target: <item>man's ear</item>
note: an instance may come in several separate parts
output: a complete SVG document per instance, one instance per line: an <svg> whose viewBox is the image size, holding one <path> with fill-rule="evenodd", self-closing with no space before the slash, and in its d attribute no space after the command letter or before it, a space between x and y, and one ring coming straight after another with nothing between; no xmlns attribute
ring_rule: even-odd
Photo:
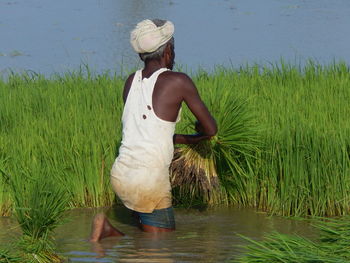
<svg viewBox="0 0 350 263"><path fill-rule="evenodd" d="M164 55L165 57L168 61L171 60L171 54L172 56L171 52L172 53L171 49L171 45L172 44L168 43L167 44L164 51Z"/></svg>

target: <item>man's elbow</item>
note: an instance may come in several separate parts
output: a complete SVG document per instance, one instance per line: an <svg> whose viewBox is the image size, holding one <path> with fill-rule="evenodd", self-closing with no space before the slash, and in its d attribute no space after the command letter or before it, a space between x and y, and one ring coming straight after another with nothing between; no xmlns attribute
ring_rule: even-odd
<svg viewBox="0 0 350 263"><path fill-rule="evenodd" d="M210 136L211 137L215 136L217 133L218 129L216 124L215 124L206 131L206 135Z"/></svg>

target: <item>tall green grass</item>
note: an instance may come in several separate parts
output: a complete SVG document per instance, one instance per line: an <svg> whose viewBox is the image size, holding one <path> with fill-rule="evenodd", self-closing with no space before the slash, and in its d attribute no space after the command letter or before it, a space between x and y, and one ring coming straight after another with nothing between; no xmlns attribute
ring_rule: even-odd
<svg viewBox="0 0 350 263"><path fill-rule="evenodd" d="M94 76L80 72L58 76L54 76L50 79L37 75L11 75L7 81L0 81L0 139L1 143L0 152L0 163L6 163L5 172L21 177L25 181L30 181L29 173L35 178L36 174L31 172L39 170L44 172L66 187L70 195L70 206L100 206L111 205L114 197L109 186L109 170L114 160L120 138L120 122L119 117L122 109L120 87L122 83L121 78L104 75ZM4 185L0 189L8 188L0 181ZM0 196L0 200L8 196ZM1 203L4 207L7 203Z"/></svg>
<svg viewBox="0 0 350 263"><path fill-rule="evenodd" d="M6 164L7 160L3 157L2 158L0 157L0 204L1 209L0 210L0 215L5 215L5 216L10 214L11 206L11 202L9 192L8 193L9 190L7 186L8 179L5 173L6 168Z"/></svg>
<svg viewBox="0 0 350 263"><path fill-rule="evenodd" d="M257 177L257 190L256 206L276 214L289 215L341 215L349 212L350 140L350 122L348 117L350 112L349 102L350 94L350 81L349 68L344 64L322 66L311 63L306 68L298 69L294 67L282 65L271 70L264 69L259 77L252 72L251 80L257 84L251 88L259 89L258 93L263 99L256 97L254 101L257 107L261 109L259 117L265 126L265 145L259 159L263 161L260 167L256 166L255 173Z"/></svg>
<svg viewBox="0 0 350 263"><path fill-rule="evenodd" d="M219 68L212 74L201 72L195 77L196 83L205 101L210 105L213 94L207 90L219 93L224 89L229 101L234 105L236 97L243 98L247 101L246 108L240 115L243 120L246 115L244 111L250 111L254 117L257 128L258 137L262 144L255 152L255 163L240 163L241 173L222 174L221 181L229 196L228 200L234 204L259 208L273 214L305 216L310 215L341 215L349 212L350 146L350 108L349 104L350 92L350 79L349 68L343 63L322 66L311 62L303 68L282 63L269 67L243 67L237 70ZM226 99L216 100L211 109L215 116L215 110L220 110L220 106L225 104ZM253 131L251 126L252 122L243 121L242 126L249 132ZM243 140L248 144L254 140L254 134ZM240 148L231 142L232 151ZM225 116L224 110L215 117ZM223 126L219 127L219 134ZM236 131L237 136L241 131Z"/></svg>
<svg viewBox="0 0 350 263"><path fill-rule="evenodd" d="M194 145L184 145L178 146L175 152L175 156L171 166L171 179L176 191L185 198L200 199L205 203L210 205L225 204L236 202L246 203L248 200L249 191L246 187L249 172L255 161L255 153L259 151L261 144L259 136L260 131L256 121L245 101L239 98L232 96L228 85L219 90L203 85L201 91L207 98L206 104L216 121L219 128L217 135L210 140L206 140ZM193 124L194 122L192 114L186 109L183 116ZM236 190L239 190L239 194L233 195Z"/></svg>
<svg viewBox="0 0 350 263"><path fill-rule="evenodd" d="M239 154L232 154L231 165L224 164L228 159L222 158L217 164L218 174L224 194L222 202L243 206L255 207L274 214L303 216L312 215L340 215L349 213L350 165L350 106L350 77L348 65L339 63L323 66L311 62L304 67L289 66L282 62L268 67L246 66L236 69L218 67L213 73L200 71L192 76L203 99L219 122L219 141L227 141L227 150L236 153L259 137L259 147L253 146L246 153L251 157L244 162ZM114 195L109 185L109 172L117 152L121 137L122 90L125 78L121 76L95 75L88 71L53 76L49 78L33 74L12 75L0 81L0 174L13 174L28 182L35 178L37 169L44 172L66 188L69 194L71 207L102 206L112 205ZM13 201L8 192L6 179L3 175L0 180L0 211L7 214ZM232 110L225 110L239 101L244 101L240 108L249 115L249 128L243 115L239 114L235 121L241 124L241 129L230 131L230 119L234 119ZM185 107L182 119L177 128L178 133L194 132L192 127L194 120ZM235 144L236 133L247 131L247 136ZM175 192L177 201L188 200L185 196L181 197Z"/></svg>

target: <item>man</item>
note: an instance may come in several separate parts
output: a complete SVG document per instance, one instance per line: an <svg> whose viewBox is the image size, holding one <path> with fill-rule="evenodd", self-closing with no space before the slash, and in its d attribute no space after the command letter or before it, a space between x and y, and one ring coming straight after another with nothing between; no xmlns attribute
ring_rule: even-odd
<svg viewBox="0 0 350 263"><path fill-rule="evenodd" d="M124 108L122 119L123 129L122 140L118 156L112 168L111 175L112 187L125 206L135 212L139 219L142 230L148 232L166 232L176 230L172 205L171 189L169 177L169 167L173 157L174 144L192 144L207 139L215 135L217 131L216 123L201 99L193 82L186 74L172 71L175 57L174 46L174 25L169 21L155 19L141 21L131 33L130 41L133 48L139 55L144 64L144 68L130 75L126 81L123 92ZM176 123L179 119L182 101L186 103L188 107L197 119L196 129L199 133L192 135L174 134ZM98 241L104 237L124 235L111 225L103 214L98 214L94 220L91 241Z"/></svg>

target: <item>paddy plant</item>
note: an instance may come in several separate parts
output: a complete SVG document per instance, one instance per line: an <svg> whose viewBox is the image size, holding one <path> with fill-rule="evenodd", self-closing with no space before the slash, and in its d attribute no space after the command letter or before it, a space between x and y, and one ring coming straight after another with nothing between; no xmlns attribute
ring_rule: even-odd
<svg viewBox="0 0 350 263"><path fill-rule="evenodd" d="M300 74L293 77L294 83L278 84L283 82L283 74L277 79L276 88L284 92L282 105L271 106L275 114L270 113L268 117L272 118L269 125L271 133L266 138L266 153L264 159L268 162L263 169L269 169L260 173L263 182L268 184L270 189L275 189L277 191L269 191L269 195L265 194L263 198L269 203L267 207L276 207L275 211L287 215L294 214L305 215L309 214L314 215L320 214L335 215L345 213L348 209L349 155L349 121L347 117L350 109L347 102L349 95L349 70L343 66L327 68L311 66L305 69L305 75ZM280 204L277 200L281 200Z"/></svg>
<svg viewBox="0 0 350 263"><path fill-rule="evenodd" d="M8 185L7 184L7 178L5 174L5 168L7 160L6 160L5 156L0 156L0 216L6 216L10 215L11 205L10 195L8 191L9 191Z"/></svg>
<svg viewBox="0 0 350 263"><path fill-rule="evenodd" d="M54 77L50 80L41 76L11 75L6 83L2 82L1 87L2 93L7 92L1 99L2 126L1 140L3 144L0 151L10 160L6 168L7 172L14 174L40 169L45 171L59 183L65 186L71 196L70 203L72 207L104 206L112 204L114 197L109 186L109 170L114 160L120 136L120 125L118 117L121 109L118 79L100 75L93 78L91 75L79 72Z"/></svg>
<svg viewBox="0 0 350 263"><path fill-rule="evenodd" d="M54 245L53 232L56 227L62 223L63 214L66 210L68 206L69 196L64 188L55 181L53 177L43 171L36 169L30 171L24 168L20 174L11 174L7 172L4 165L1 171L2 186L6 189L8 194L7 199L12 201L11 207L12 213L18 224L18 227L21 231L21 235L14 241L9 236L9 244L4 248L0 248L0 262L38 262L42 263L55 262L62 262L62 258L56 254Z"/></svg>
<svg viewBox="0 0 350 263"><path fill-rule="evenodd" d="M349 177L350 173L349 144L350 123L348 118L350 109L348 102L350 95L350 85L349 68L343 63L326 66L322 66L311 62L304 68L288 65L282 63L269 68L256 65L252 67L242 67L238 70L219 68L212 74L202 73L197 76L196 83L206 103L210 105L210 98L216 97L202 87L207 85L214 92L219 93L223 90L227 91L225 95L233 104L236 98L245 98L250 112L255 118L256 134L261 141L259 148L255 144L254 162L250 161L248 165L239 165L243 172L234 178L234 173L229 173L222 177L222 184L229 187L230 201L236 205L256 207L270 213L288 216L341 215L349 212ZM244 139L247 143L255 140L254 135ZM220 99L214 108L218 108L223 104ZM245 127L248 131L252 127Z"/></svg>
<svg viewBox="0 0 350 263"><path fill-rule="evenodd" d="M13 202L12 206L13 210L13 215L16 220L21 231L21 235L17 236L16 240L10 242L10 247L5 250L0 251L0 262L23 262L36 263L63 262L63 258L55 252L54 237L54 231L57 226L63 224L64 212L68 209L69 196L65 188L44 172L37 170L36 173L28 176L24 173L15 175L11 174L5 174Z"/></svg>
<svg viewBox="0 0 350 263"><path fill-rule="evenodd" d="M0 263L4 263L21 262L19 257L18 257L10 255L10 252L9 251L4 249L0 249Z"/></svg>
<svg viewBox="0 0 350 263"><path fill-rule="evenodd" d="M245 203L248 192L246 188L247 184L241 183L249 179L250 175L249 170L255 160L255 153L259 150L260 142L258 137L259 133L259 128L256 124L255 119L249 110L246 102L238 98L234 98L230 92L228 87L221 90L203 83L201 86L204 99L207 99L206 104L216 120L219 128L217 135L210 140L206 140L194 145L181 145L175 151L174 159L170 168L171 172L171 178L173 186L177 187L179 192L187 198L192 196L195 199L202 198L203 202L211 205L231 203L238 199ZM191 123L195 123L187 108L184 112L185 118ZM194 128L194 124L190 125Z"/></svg>
<svg viewBox="0 0 350 263"><path fill-rule="evenodd" d="M285 215L341 215L349 212L349 194L348 187L350 171L349 146L349 133L350 127L348 118L350 109L347 102L350 94L349 69L342 64L337 66L324 67L311 64L298 74L297 70L293 68L275 74L275 80L265 84L261 83L261 88L268 84L271 91L269 102L270 108L261 104L267 111L261 116L267 125L263 156L264 164L258 174L260 190L258 200L260 207L273 213Z"/></svg>
<svg viewBox="0 0 350 263"><path fill-rule="evenodd" d="M309 263L316 262L331 263L350 262L349 244L350 238L349 234L350 230L349 217L334 219L324 219L315 224L315 228L320 232L320 237L316 240L312 240L299 236L282 234L275 232L266 236L261 242L244 237L249 243L248 245L244 246L245 250L244 255L233 262L249 263L268 262L277 263L281 262L286 263Z"/></svg>
<svg viewBox="0 0 350 263"><path fill-rule="evenodd" d="M192 76L202 98L218 122L219 133L208 142L204 142L195 147L178 146L173 165L177 167L174 192L175 199L180 202L190 202L194 199L207 203L255 207L273 214L292 216L343 215L349 213L350 133L350 76L348 66L342 62L323 66L312 62L303 67L280 63L264 67L257 65L228 68L219 67L211 73L199 71ZM96 75L87 70L46 77L33 73L13 74L0 81L0 204L1 214L8 214L14 201L10 194L5 174L26 174L21 178L30 184L36 171L41 171L67 190L69 198L68 207L86 207L109 206L116 200L109 183L110 169L118 152L121 136L122 92L125 76L106 74ZM177 126L177 133L194 133L194 119L184 105L182 120Z"/></svg>

